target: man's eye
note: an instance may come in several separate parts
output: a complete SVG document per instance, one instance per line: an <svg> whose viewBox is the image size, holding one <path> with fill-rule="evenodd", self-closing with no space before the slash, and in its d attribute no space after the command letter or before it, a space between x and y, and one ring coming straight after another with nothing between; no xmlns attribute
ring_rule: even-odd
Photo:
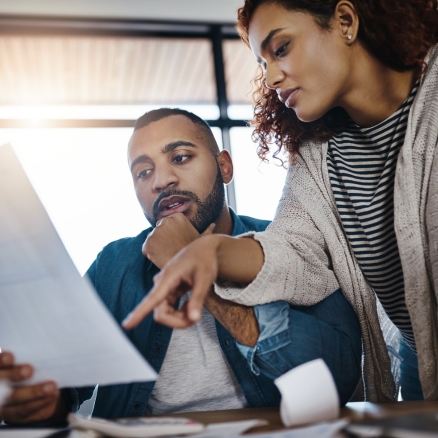
<svg viewBox="0 0 438 438"><path fill-rule="evenodd" d="M178 164L183 162L192 157L191 156L190 154L179 154L181 155L177 155L172 158L172 162L176 163Z"/></svg>
<svg viewBox="0 0 438 438"><path fill-rule="evenodd" d="M275 56L277 57L281 57L286 49L288 45L288 43L285 44L275 51Z"/></svg>
<svg viewBox="0 0 438 438"><path fill-rule="evenodd" d="M137 179L142 179L148 176L149 174L152 170L150 169L146 169L141 171L137 173Z"/></svg>

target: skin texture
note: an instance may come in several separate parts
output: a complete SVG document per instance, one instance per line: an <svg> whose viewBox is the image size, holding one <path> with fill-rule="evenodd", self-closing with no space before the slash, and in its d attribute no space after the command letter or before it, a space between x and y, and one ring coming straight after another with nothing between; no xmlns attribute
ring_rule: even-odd
<svg viewBox="0 0 438 438"><path fill-rule="evenodd" d="M232 162L228 152L224 151L215 156L205 143L206 139L200 132L199 128L188 118L179 115L165 118L138 130L133 134L129 146L128 158L137 197L145 214L156 226L143 245L142 252L159 268L164 266L189 243L199 239L201 235L196 228L199 205L211 198L211 193L217 189L218 171L221 178L220 184L228 183L232 180L233 172ZM36 385L26 385L26 380L33 375L33 367L28 364L16 364L13 355L4 351L0 356L0 378L24 384L15 388L0 410L0 418L9 423L24 423L55 419L65 418L68 412L63 398L55 382L46 382ZM215 295L211 289L212 280L207 289L208 295L204 305L241 344L255 345L259 335L259 327L252 308L224 301ZM154 214L154 206L157 200L168 192L176 191L192 192L199 203L192 200L184 207L185 211L164 217L162 213ZM163 305L155 311L154 319L175 322L174 326L185 327L191 323L186 316L186 307L179 311L172 309L177 296L168 296ZM212 235L213 231L228 234L232 232L232 220L222 192L222 198L219 205L219 214L203 233L204 236ZM164 149L167 145L181 141L185 143L169 150Z"/></svg>
<svg viewBox="0 0 438 438"><path fill-rule="evenodd" d="M342 106L358 125L365 127L373 126L391 116L409 95L414 82L414 71L400 73L385 66L367 52L357 37L360 23L353 5L347 1L340 1L337 6L329 29L322 29L310 14L287 10L275 3L262 4L254 13L249 24L249 41L254 55L265 70L267 86L280 94L289 90L298 90L292 100L284 100L294 110L300 120L308 122L318 119L333 107ZM160 309L158 320L174 327L177 321L164 318L167 298L191 288L192 294L186 308L186 319L192 323L198 320L203 303L207 296L211 282L218 277L243 283L252 282L262 267L264 258L260 245L252 239L238 239L225 236L205 236L189 245L168 263L156 279L154 288L143 303L126 319L125 326L131 328L139 324L144 317L154 309Z"/></svg>

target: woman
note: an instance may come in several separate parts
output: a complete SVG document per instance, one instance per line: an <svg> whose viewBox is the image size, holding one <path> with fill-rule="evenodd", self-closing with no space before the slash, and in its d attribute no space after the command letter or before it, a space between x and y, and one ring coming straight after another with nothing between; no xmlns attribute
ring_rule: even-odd
<svg viewBox="0 0 438 438"><path fill-rule="evenodd" d="M209 236L197 240L175 257L160 274L153 292L134 313L127 326L135 324L153 308L162 323L183 327L199 319L199 311L209 286L218 277L225 280L216 290L220 296L247 305L281 299L295 305L313 305L333 293L336 281L355 310L361 325L364 354L364 378L367 400L386 401L394 398L394 384L390 371L390 362L378 320L376 296L403 337L400 352L404 357L401 380L405 398L438 399L438 341L436 300L438 284L438 133L438 15L436 0L350 0L247 0L239 12L239 28L242 38L250 47L263 70L256 95L255 118L255 135L260 144L259 155L264 159L272 142L289 153L291 166L275 220L266 232L236 238ZM172 306L175 296L192 288L192 298L187 308L175 312Z"/></svg>

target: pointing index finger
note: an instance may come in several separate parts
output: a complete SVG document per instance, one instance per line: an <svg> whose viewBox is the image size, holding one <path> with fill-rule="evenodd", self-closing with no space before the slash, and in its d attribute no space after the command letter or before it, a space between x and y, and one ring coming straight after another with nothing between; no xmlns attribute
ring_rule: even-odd
<svg viewBox="0 0 438 438"><path fill-rule="evenodd" d="M166 299L170 294L176 290L181 283L181 280L179 276L167 275L162 276L163 270L157 277L156 283L150 292L137 306L125 319L122 323L123 329L129 330L134 328L156 307Z"/></svg>

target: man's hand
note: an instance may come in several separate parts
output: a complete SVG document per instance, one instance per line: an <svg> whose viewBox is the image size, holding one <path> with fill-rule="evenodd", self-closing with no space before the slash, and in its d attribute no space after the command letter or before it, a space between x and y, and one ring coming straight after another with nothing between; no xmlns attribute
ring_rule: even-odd
<svg viewBox="0 0 438 438"><path fill-rule="evenodd" d="M165 264L181 250L189 244L201 236L193 226L187 217L182 212L166 217L160 220L153 231L149 235L143 245L142 253L159 268L162 269ZM208 228L202 235L212 234L215 224L211 224Z"/></svg>
<svg viewBox="0 0 438 438"><path fill-rule="evenodd" d="M154 286L150 292L123 322L123 327L128 330L135 327L154 309L154 320L160 323L175 328L185 328L199 321L201 317L201 313L205 298L211 286L217 277L218 270L215 240L217 236L212 235L199 238L183 249L164 266L160 273L154 277ZM174 308L177 299L190 290L192 291L190 299L179 309Z"/></svg>
<svg viewBox="0 0 438 438"><path fill-rule="evenodd" d="M154 286L149 293L123 321L123 327L128 330L133 329L153 310L155 321L173 328L184 328L200 321L202 308L211 286L218 276L231 281L246 284L252 282L262 268L264 261L264 255L261 245L252 238L238 238L216 234L198 238L183 249L178 254L165 264L161 272L154 277ZM190 290L192 292L189 300L179 309L174 308L177 299Z"/></svg>
<svg viewBox="0 0 438 438"><path fill-rule="evenodd" d="M50 381L34 385L14 386L12 392L0 408L0 419L8 423L25 423L42 421L50 419L58 419L65 418L67 414L67 408L59 390L54 382ZM26 364L18 365L14 363L14 358L12 354L7 352L2 352L0 355L0 379L4 379L14 383L21 383L33 376L33 369L31 365Z"/></svg>

